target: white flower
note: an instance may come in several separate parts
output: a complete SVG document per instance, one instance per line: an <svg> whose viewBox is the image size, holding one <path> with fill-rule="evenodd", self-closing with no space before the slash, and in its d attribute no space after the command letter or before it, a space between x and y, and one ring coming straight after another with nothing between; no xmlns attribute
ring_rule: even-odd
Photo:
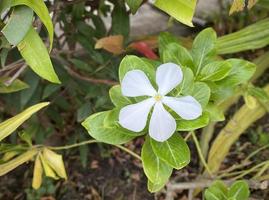
<svg viewBox="0 0 269 200"><path fill-rule="evenodd" d="M149 135L157 141L161 142L165 141L172 136L172 135L176 130L176 121L169 112L167 112L163 105L164 104L174 111L182 118L186 120L192 120L198 118L202 113L202 108L198 101L191 96L177 97L173 97L165 96L177 86L180 84L183 78L183 74L180 66L172 63L168 63L158 66L156 73L156 82L158 87L158 91L156 91L143 71L139 70L133 70L126 73L122 81L121 86L122 94L127 97L149 96L149 98L138 103L129 105L122 108L119 115L119 123L122 127L135 132L139 132L143 130L147 123L147 119L152 107L154 107L149 124Z"/></svg>

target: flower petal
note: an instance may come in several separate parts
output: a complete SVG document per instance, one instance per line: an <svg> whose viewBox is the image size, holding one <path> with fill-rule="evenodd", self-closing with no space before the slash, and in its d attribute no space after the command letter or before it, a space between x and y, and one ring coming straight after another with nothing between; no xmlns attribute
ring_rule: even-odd
<svg viewBox="0 0 269 200"><path fill-rule="evenodd" d="M159 88L158 91L161 95L165 95L168 93L177 86L181 82L183 78L183 74L181 69L180 66L173 63L166 63L161 65L157 68L156 77L156 81Z"/></svg>
<svg viewBox="0 0 269 200"><path fill-rule="evenodd" d="M163 97L163 103L169 107L174 111L182 118L186 120L192 120L197 118L202 115L202 108L200 104L196 99L191 96L186 96L177 98L173 97Z"/></svg>
<svg viewBox="0 0 269 200"><path fill-rule="evenodd" d="M127 129L135 132L139 132L143 130L145 127L147 122L147 118L150 111L155 102L153 98L148 98L150 99L147 99L138 103L129 105L124 107L120 110L119 117L119 124L123 127Z"/></svg>
<svg viewBox="0 0 269 200"><path fill-rule="evenodd" d="M152 96L156 94L157 93L156 91L151 84L148 78L144 72L140 70L133 70L126 73L121 83L122 94L125 96L129 97L148 96Z"/></svg>
<svg viewBox="0 0 269 200"><path fill-rule="evenodd" d="M154 107L152 115L150 120L149 129L149 135L155 140L161 142L165 141L172 136L176 129L176 122L174 118L166 111L161 102L157 102Z"/></svg>

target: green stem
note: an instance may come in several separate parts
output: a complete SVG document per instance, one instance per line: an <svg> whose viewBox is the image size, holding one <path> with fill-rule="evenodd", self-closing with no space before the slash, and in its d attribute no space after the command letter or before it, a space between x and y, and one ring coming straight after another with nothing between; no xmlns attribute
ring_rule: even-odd
<svg viewBox="0 0 269 200"><path fill-rule="evenodd" d="M206 162L201 150L198 140L194 132L192 130L191 133L192 136L197 149L197 151L201 161L209 175L212 177L212 174Z"/></svg>
<svg viewBox="0 0 269 200"><path fill-rule="evenodd" d="M94 140L87 140L89 141L84 141L82 142L69 145L54 147L53 147L50 146L46 147L52 150L64 150L73 148L88 144L97 143L101 143L100 141ZM137 154L133 152L129 149L120 145L113 145L124 151L128 153L134 157L140 160L141 160L141 157Z"/></svg>

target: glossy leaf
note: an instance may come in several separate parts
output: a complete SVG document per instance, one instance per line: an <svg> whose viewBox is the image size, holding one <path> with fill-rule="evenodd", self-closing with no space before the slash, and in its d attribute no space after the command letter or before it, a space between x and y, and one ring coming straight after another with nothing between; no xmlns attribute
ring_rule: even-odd
<svg viewBox="0 0 269 200"><path fill-rule="evenodd" d="M110 144L122 144L127 142L135 138L136 136L134 132L134 136L132 136L128 135L124 129L120 127L119 126L116 122L112 123L114 125L106 126L104 124L104 120L111 111L104 111L106 112L102 112L94 114L88 117L82 124L86 129L90 135L98 141Z"/></svg>
<svg viewBox="0 0 269 200"><path fill-rule="evenodd" d="M216 62L211 62L202 68L202 69L199 75L201 81L218 81L225 78L229 74L232 67L232 66L229 62L223 61L214 61Z"/></svg>
<svg viewBox="0 0 269 200"><path fill-rule="evenodd" d="M211 28L207 28L202 31L196 36L192 46L192 51L191 51L194 63L194 71L196 75L198 75L201 69L206 65L208 61L211 57L216 55L215 42L216 44L216 35L215 31Z"/></svg>
<svg viewBox="0 0 269 200"><path fill-rule="evenodd" d="M228 194L228 198L238 200L247 200L249 196L250 193L248 183L245 181L236 181L236 182L232 184L232 185L229 189Z"/></svg>
<svg viewBox="0 0 269 200"><path fill-rule="evenodd" d="M155 70L154 66L150 64L147 62L145 62L141 59L139 57L130 55L131 56L125 56L121 62L120 64L119 71L119 77L120 81L122 80L124 76L127 72L135 69L143 71L148 77L152 82L153 84L155 81Z"/></svg>
<svg viewBox="0 0 269 200"><path fill-rule="evenodd" d="M208 125L209 121L209 115L207 113L203 113L199 118L192 120L177 120L177 130L180 131L192 131L197 129L202 128Z"/></svg>
<svg viewBox="0 0 269 200"><path fill-rule="evenodd" d="M227 198L228 189L226 185L221 181L215 181L209 188L205 190L205 195L204 193L205 200L226 200Z"/></svg>
<svg viewBox="0 0 269 200"><path fill-rule="evenodd" d="M153 193L157 192L163 188L166 184L166 182L161 183L159 184L151 182L148 178L147 187L149 191L149 192Z"/></svg>
<svg viewBox="0 0 269 200"><path fill-rule="evenodd" d="M43 78L54 83L60 83L60 81L57 76L54 70L47 50L43 42L40 37L35 30L31 27L24 39L18 44L18 49L20 52L22 56L26 61L33 71Z"/></svg>
<svg viewBox="0 0 269 200"><path fill-rule="evenodd" d="M219 85L232 87L240 84L245 83L252 77L256 69L256 65L250 62L244 60L238 59L229 59L225 61L230 63L232 67L230 72L228 76L222 80L216 83Z"/></svg>
<svg viewBox="0 0 269 200"><path fill-rule="evenodd" d="M203 108L208 104L210 97L210 89L207 84L206 84L202 82L195 82L193 88L193 90L191 94L201 105Z"/></svg>
<svg viewBox="0 0 269 200"><path fill-rule="evenodd" d="M19 114L1 123L0 124L0 141L2 140L9 135L14 131L25 121L33 115L31 114L33 114L49 104L49 102L43 102L45 103L40 103L30 107L25 110Z"/></svg>
<svg viewBox="0 0 269 200"><path fill-rule="evenodd" d="M182 0L168 0L170 1L164 0L156 0L154 4L157 7L167 13L172 17L176 19L182 23L187 25L193 27L192 20L194 13L196 5L196 0L188 0L190 1Z"/></svg>
<svg viewBox="0 0 269 200"><path fill-rule="evenodd" d="M167 140L163 142L158 142L152 139L150 140L151 144L153 150L155 155L163 161L165 162L172 167L178 169L180 169L186 166L190 161L190 151L188 146L184 140L180 135L176 134L175 134Z"/></svg>
<svg viewBox="0 0 269 200"><path fill-rule="evenodd" d="M143 169L150 182L155 183L153 184L161 185L167 182L172 172L172 167L169 166L159 158L156 156L152 149L150 142L150 138L148 137L147 137L144 144L142 148L141 157L142 159Z"/></svg>
<svg viewBox="0 0 269 200"><path fill-rule="evenodd" d="M113 86L109 91L109 95L112 102L116 107L122 107L128 105L132 103L130 99L126 97L123 96L121 92L121 88L120 85L115 85L117 86Z"/></svg>
<svg viewBox="0 0 269 200"><path fill-rule="evenodd" d="M7 39L9 42L11 44L15 46L20 42L21 42L31 27L32 26L33 18L33 10L26 6L18 6L16 7L15 7L11 15L9 20L5 26L1 31Z"/></svg>

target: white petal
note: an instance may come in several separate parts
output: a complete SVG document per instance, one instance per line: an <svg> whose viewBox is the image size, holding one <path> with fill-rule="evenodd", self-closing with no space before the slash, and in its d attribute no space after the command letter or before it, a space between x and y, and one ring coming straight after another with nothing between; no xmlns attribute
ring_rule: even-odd
<svg viewBox="0 0 269 200"><path fill-rule="evenodd" d="M183 78L183 74L181 69L180 66L177 65L173 63L166 63L161 65L157 68L156 77L156 81L159 88L158 93L162 94L160 95L165 95L168 93L177 86L181 82Z"/></svg>
<svg viewBox="0 0 269 200"><path fill-rule="evenodd" d="M148 78L144 72L140 70L133 70L126 73L121 83L121 87L122 93L123 95L129 97L148 96L152 96L156 94L156 91L151 84Z"/></svg>
<svg viewBox="0 0 269 200"><path fill-rule="evenodd" d="M181 97L177 98L173 97L163 97L162 101L165 104L173 110L182 118L186 120L192 120L197 118L202 115L202 108L200 104L196 99L191 96L184 96L186 97Z"/></svg>
<svg viewBox="0 0 269 200"><path fill-rule="evenodd" d="M147 99L138 103L129 105L124 107L120 110L119 117L119 124L123 127L127 129L135 132L139 132L143 130L145 127L147 122L147 118L150 111L155 102L153 98L148 98L150 99Z"/></svg>
<svg viewBox="0 0 269 200"><path fill-rule="evenodd" d="M149 135L155 140L161 142L165 141L171 137L175 131L176 129L176 122L174 118L166 111L161 102L157 102L154 107L154 109L150 120L149 129Z"/></svg>

